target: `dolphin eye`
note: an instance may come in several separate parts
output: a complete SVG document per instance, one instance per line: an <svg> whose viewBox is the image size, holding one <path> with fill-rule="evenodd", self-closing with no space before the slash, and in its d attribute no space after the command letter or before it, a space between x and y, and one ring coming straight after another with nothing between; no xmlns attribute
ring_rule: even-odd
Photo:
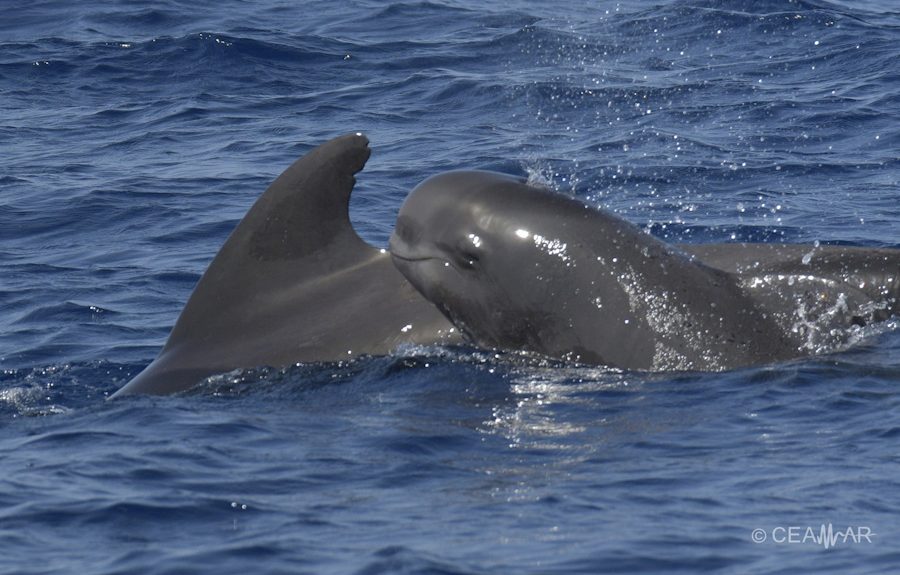
<svg viewBox="0 0 900 575"><path fill-rule="evenodd" d="M478 264L480 260L480 255L475 250L467 249L455 251L455 262L460 268L469 269L474 269Z"/></svg>
<svg viewBox="0 0 900 575"><path fill-rule="evenodd" d="M471 236L458 243L455 250L453 250L455 263L461 268L466 269L474 269L479 263L481 259L480 240L477 243L471 240Z"/></svg>

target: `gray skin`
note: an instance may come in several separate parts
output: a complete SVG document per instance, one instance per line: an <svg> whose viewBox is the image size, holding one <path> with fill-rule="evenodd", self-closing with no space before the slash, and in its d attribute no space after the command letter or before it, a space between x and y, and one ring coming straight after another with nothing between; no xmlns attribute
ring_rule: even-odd
<svg viewBox="0 0 900 575"><path fill-rule="evenodd" d="M343 360L361 355L384 355L403 344L457 343L461 338L452 325L401 276L385 251L368 245L354 232L347 213L356 173L362 169L370 154L366 137L356 134L336 138L312 150L281 174L246 214L215 257L188 300L158 358L115 394L165 394L186 390L210 375L256 366L287 366L295 363Z"/></svg>
<svg viewBox="0 0 900 575"><path fill-rule="evenodd" d="M785 360L831 350L851 340L860 327L900 312L900 250L750 244L668 245L618 217L567 196L528 185L520 179L497 173L460 171L433 176L414 189L401 208L390 246L395 266L476 345L506 350L524 350L574 361L640 370L721 370Z"/></svg>

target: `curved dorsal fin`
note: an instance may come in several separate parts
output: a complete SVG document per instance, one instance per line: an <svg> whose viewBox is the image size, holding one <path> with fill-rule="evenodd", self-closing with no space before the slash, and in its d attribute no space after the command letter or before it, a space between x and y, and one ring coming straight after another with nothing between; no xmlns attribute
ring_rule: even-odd
<svg viewBox="0 0 900 575"><path fill-rule="evenodd" d="M259 198L234 230L202 276L177 321L164 349L176 346L179 342L212 336L222 322L233 324L235 319L249 303L268 297L273 293L373 257L379 251L364 242L353 229L349 217L349 199L355 183L354 175L363 168L370 154L367 138L360 134L350 134L329 141L317 147L296 161L279 176Z"/></svg>
<svg viewBox="0 0 900 575"><path fill-rule="evenodd" d="M317 147L296 161L281 174L258 199L235 229L211 264L209 270L213 271L217 265L233 266L235 258L248 259L246 263L289 260L301 258L334 242L358 242L361 249L370 247L357 236L349 220L349 199L355 183L354 174L362 170L370 155L367 138L359 133L333 139Z"/></svg>
<svg viewBox="0 0 900 575"><path fill-rule="evenodd" d="M134 393L164 394L185 390L211 374L260 365L281 367L300 361L333 361L365 354L387 354L403 342L418 343L457 342L458 336L442 314L420 295L394 267L389 254L366 244L353 230L347 213L355 176L369 158L368 139L358 134L336 138L314 149L290 166L259 198L226 241L195 288L158 358L114 395Z"/></svg>

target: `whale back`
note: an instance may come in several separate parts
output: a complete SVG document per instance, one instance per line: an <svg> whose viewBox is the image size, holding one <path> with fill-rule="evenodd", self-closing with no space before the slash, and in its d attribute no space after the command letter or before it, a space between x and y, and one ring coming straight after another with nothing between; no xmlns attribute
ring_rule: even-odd
<svg viewBox="0 0 900 575"><path fill-rule="evenodd" d="M181 313L159 357L117 393L169 393L186 389L209 375L255 366L284 366L299 362L335 361L367 354L387 354L402 343L423 344L455 341L454 327L397 272L385 251L370 246L357 235L349 219L349 203L357 172L363 168L370 154L366 137L356 133L331 140L298 159L267 188L232 232L199 281Z"/></svg>
<svg viewBox="0 0 900 575"><path fill-rule="evenodd" d="M734 274L705 265L620 218L568 196L535 187L503 175L484 172L454 172L430 178L413 191L402 206L391 245L394 261L408 279L478 345L508 349L524 349L551 356L630 369L653 370L691 369L718 370L797 356L799 343L756 306Z"/></svg>
<svg viewBox="0 0 900 575"><path fill-rule="evenodd" d="M507 349L524 349L555 357L641 370L718 370L774 362L836 349L853 338L855 329L897 313L900 251L747 245L676 246L665 243L617 216L568 196L532 186L508 176L486 172L451 172L427 179L409 195L400 212L390 246L395 262L410 282L478 345Z"/></svg>

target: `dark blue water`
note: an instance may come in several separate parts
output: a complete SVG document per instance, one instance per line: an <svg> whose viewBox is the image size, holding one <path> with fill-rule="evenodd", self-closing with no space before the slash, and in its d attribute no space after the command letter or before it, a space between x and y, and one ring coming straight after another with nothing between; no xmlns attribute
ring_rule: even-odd
<svg viewBox="0 0 900 575"><path fill-rule="evenodd" d="M841 353L724 374L643 375L561 365L458 349L415 349L338 365L301 365L286 371L260 369L217 377L183 396L103 401L155 356L196 281L235 223L271 180L300 154L334 135L363 130L374 147L351 206L355 223L366 240L383 245L407 190L432 173L455 168L486 168L539 177L617 212L672 241L835 242L900 248L900 11L892 0L845 1L497 2L180 2L81 2L5 0L0 12L0 573L637 573L897 573L900 552L900 331L888 329ZM819 534L830 523L837 538L824 545Z"/></svg>

